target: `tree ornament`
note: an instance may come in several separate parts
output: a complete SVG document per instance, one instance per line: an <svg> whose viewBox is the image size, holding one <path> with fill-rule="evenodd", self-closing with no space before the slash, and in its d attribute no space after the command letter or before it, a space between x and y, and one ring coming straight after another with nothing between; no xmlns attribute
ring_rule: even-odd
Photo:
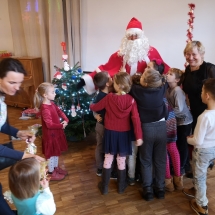
<svg viewBox="0 0 215 215"><path fill-rule="evenodd" d="M75 110L75 106L74 103L71 107L71 115L72 117L76 117L77 114Z"/></svg>
<svg viewBox="0 0 215 215"><path fill-rule="evenodd" d="M67 60L68 59L68 55L67 54L63 54L62 57L63 60Z"/></svg>
<svg viewBox="0 0 215 215"><path fill-rule="evenodd" d="M69 71L70 69L70 67L67 61L68 55L67 54L63 54L62 57L64 64L64 69L65 71Z"/></svg>
<svg viewBox="0 0 215 215"><path fill-rule="evenodd" d="M72 75L71 78L73 80L75 80L77 77L78 76Z"/></svg>
<svg viewBox="0 0 215 215"><path fill-rule="evenodd" d="M66 43L65 42L61 42L61 46L63 47L63 51L64 55L63 53L62 57L64 64L64 69L65 71L69 71L70 69L70 67L67 61L68 57L68 55L66 53Z"/></svg>
<svg viewBox="0 0 215 215"><path fill-rule="evenodd" d="M63 83L62 85L62 89L67 90L67 86L66 83Z"/></svg>
<svg viewBox="0 0 215 215"><path fill-rule="evenodd" d="M70 69L70 67L67 61L64 61L64 69L65 71L69 71Z"/></svg>
<svg viewBox="0 0 215 215"><path fill-rule="evenodd" d="M79 102L77 106L76 105L76 110L78 110L78 112L81 108Z"/></svg>
<svg viewBox="0 0 215 215"><path fill-rule="evenodd" d="M62 76L61 72L57 71L54 76L54 78L58 79L59 81L62 77Z"/></svg>
<svg viewBox="0 0 215 215"><path fill-rule="evenodd" d="M63 49L63 52L66 53L66 43L65 42L61 42L61 45Z"/></svg>
<svg viewBox="0 0 215 215"><path fill-rule="evenodd" d="M82 69L80 67L77 71L80 73L82 73Z"/></svg>
<svg viewBox="0 0 215 215"><path fill-rule="evenodd" d="M55 93L58 94L60 92L58 88L55 88Z"/></svg>
<svg viewBox="0 0 215 215"><path fill-rule="evenodd" d="M76 107L77 111L79 111L81 109L80 104L79 92L78 94L77 92L77 99L78 103Z"/></svg>

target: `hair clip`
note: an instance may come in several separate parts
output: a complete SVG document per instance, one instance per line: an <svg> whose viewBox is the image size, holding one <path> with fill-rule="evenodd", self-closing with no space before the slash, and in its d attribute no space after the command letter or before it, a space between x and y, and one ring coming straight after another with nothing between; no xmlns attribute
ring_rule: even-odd
<svg viewBox="0 0 215 215"><path fill-rule="evenodd" d="M155 58L151 60L154 61L155 61L157 65L161 65L163 63L161 59L157 59Z"/></svg>

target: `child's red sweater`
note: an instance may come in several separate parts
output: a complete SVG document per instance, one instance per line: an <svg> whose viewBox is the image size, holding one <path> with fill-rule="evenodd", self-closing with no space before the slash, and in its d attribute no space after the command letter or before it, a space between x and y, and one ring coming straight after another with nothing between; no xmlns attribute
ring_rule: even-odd
<svg viewBox="0 0 215 215"><path fill-rule="evenodd" d="M132 120L134 127L134 131L136 138L136 140L141 139L143 139L141 124L138 111L136 102L133 98L133 97L127 94L123 95L119 95L111 93L110 92L107 96L97 103L95 104L91 104L89 108L93 111L97 111L101 110L105 108L106 110L104 124L105 128L109 130L118 131L120 132L125 131L129 131L131 128L131 120Z"/></svg>

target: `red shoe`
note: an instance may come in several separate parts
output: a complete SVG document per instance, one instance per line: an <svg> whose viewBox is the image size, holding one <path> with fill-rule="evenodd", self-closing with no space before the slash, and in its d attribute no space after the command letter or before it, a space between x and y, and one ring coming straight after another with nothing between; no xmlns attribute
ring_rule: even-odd
<svg viewBox="0 0 215 215"><path fill-rule="evenodd" d="M62 169L59 167L55 167L55 170L56 172L65 176L69 174L68 173L67 171Z"/></svg>
<svg viewBox="0 0 215 215"><path fill-rule="evenodd" d="M58 173L55 169L52 173L51 175L50 173L50 181L59 181L64 179L65 177L65 175Z"/></svg>

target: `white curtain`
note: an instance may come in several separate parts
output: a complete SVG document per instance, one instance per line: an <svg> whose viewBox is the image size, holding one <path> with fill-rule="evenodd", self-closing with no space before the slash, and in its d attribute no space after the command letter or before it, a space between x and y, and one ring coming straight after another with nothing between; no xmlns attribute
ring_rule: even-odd
<svg viewBox="0 0 215 215"><path fill-rule="evenodd" d="M81 51L80 36L80 0L63 0L64 15L65 33L65 38L67 45L68 50L69 60L70 65L73 65L79 62L81 66L81 64L80 59L81 61L81 57L80 49Z"/></svg>
<svg viewBox="0 0 215 215"><path fill-rule="evenodd" d="M63 51L60 43L66 41L67 49L67 53L69 56L68 62L71 66L80 59L79 30L79 21L80 23L79 12L80 8L78 0L31 0L8 0L9 15L10 19L14 50L15 56L21 56L42 57L43 64L44 80L47 81L51 81L53 76L55 73L54 66L63 67L62 57Z"/></svg>

